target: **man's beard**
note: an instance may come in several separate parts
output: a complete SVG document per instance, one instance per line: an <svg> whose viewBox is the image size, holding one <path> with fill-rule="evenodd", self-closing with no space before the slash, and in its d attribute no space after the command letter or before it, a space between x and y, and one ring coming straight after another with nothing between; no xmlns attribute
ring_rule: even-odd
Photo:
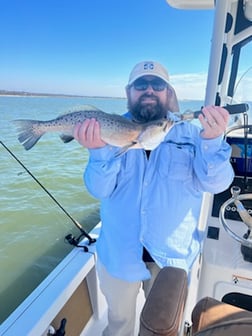
<svg viewBox="0 0 252 336"><path fill-rule="evenodd" d="M158 97L144 94L144 95L140 97L138 101L134 103L133 104L129 98L128 105L128 107L133 116L133 119L140 122L147 122L149 121L161 119L166 117L167 115L168 108L161 103ZM150 97L156 100L156 104L142 104L142 99L147 98L145 97Z"/></svg>

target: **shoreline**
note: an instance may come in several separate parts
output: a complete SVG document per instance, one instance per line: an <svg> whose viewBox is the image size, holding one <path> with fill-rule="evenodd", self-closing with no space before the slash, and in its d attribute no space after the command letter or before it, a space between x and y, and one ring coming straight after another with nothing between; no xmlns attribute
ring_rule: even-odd
<svg viewBox="0 0 252 336"><path fill-rule="evenodd" d="M126 99L126 97L99 96L95 96L75 95L69 94L49 93L37 93L21 91L16 91L0 90L0 98L1 96L8 97L48 97L69 98L86 98L105 99Z"/></svg>
<svg viewBox="0 0 252 336"><path fill-rule="evenodd" d="M16 91L0 90L0 97L29 97L33 98L34 97L47 98L52 97L57 98L55 97L62 98L82 98L101 99L113 99L124 100L127 98L125 97L102 96L92 96L78 95L49 93L34 93L30 92ZM188 99L187 98L179 100L182 102L198 101L202 102L202 99Z"/></svg>

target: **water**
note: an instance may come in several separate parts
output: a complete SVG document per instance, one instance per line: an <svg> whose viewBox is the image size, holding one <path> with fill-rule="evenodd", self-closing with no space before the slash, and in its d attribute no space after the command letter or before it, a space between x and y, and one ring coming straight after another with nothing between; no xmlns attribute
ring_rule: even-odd
<svg viewBox="0 0 252 336"><path fill-rule="evenodd" d="M0 222L0 270L1 274L0 289L0 302L6 302L0 308L0 321L1 323L50 272L73 247L64 242L64 238L69 232L79 236L79 232L72 222L63 212L34 181L31 177L11 156L0 143L1 162L0 167L0 209L1 213ZM46 120L54 118L78 105L91 104L107 112L121 114L126 111L127 99L93 98L39 97L2 97L0 99L1 140L46 188L66 210L72 216L88 231L99 221L99 202L89 195L83 183L82 177L88 158L88 151L74 141L68 144L63 144L56 134L45 135L34 148L26 152L17 140L17 135L14 127L10 121L17 118L38 119ZM188 109L198 110L202 105L203 101L181 101L180 106L181 111Z"/></svg>

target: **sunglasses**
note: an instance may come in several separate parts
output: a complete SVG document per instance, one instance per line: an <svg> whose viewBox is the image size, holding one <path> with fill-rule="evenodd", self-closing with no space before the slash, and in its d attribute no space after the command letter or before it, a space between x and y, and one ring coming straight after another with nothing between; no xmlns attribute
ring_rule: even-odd
<svg viewBox="0 0 252 336"><path fill-rule="evenodd" d="M161 79L154 79L149 81L139 78L141 79L136 80L132 85L133 86L135 90L140 91L146 91L149 86L150 85L154 91L163 91L166 87L167 89L167 83Z"/></svg>

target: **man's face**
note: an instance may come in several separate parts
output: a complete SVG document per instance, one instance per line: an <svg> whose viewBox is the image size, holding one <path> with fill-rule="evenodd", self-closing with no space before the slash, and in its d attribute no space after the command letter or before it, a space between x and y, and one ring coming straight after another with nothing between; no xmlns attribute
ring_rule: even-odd
<svg viewBox="0 0 252 336"><path fill-rule="evenodd" d="M157 77L147 75L149 76L144 76L136 80L132 85L128 86L126 90L128 101L128 108L131 112L135 120L143 122L160 119L166 117L167 113L169 109L169 97L171 96L172 92L167 83L166 83L161 79Z"/></svg>

